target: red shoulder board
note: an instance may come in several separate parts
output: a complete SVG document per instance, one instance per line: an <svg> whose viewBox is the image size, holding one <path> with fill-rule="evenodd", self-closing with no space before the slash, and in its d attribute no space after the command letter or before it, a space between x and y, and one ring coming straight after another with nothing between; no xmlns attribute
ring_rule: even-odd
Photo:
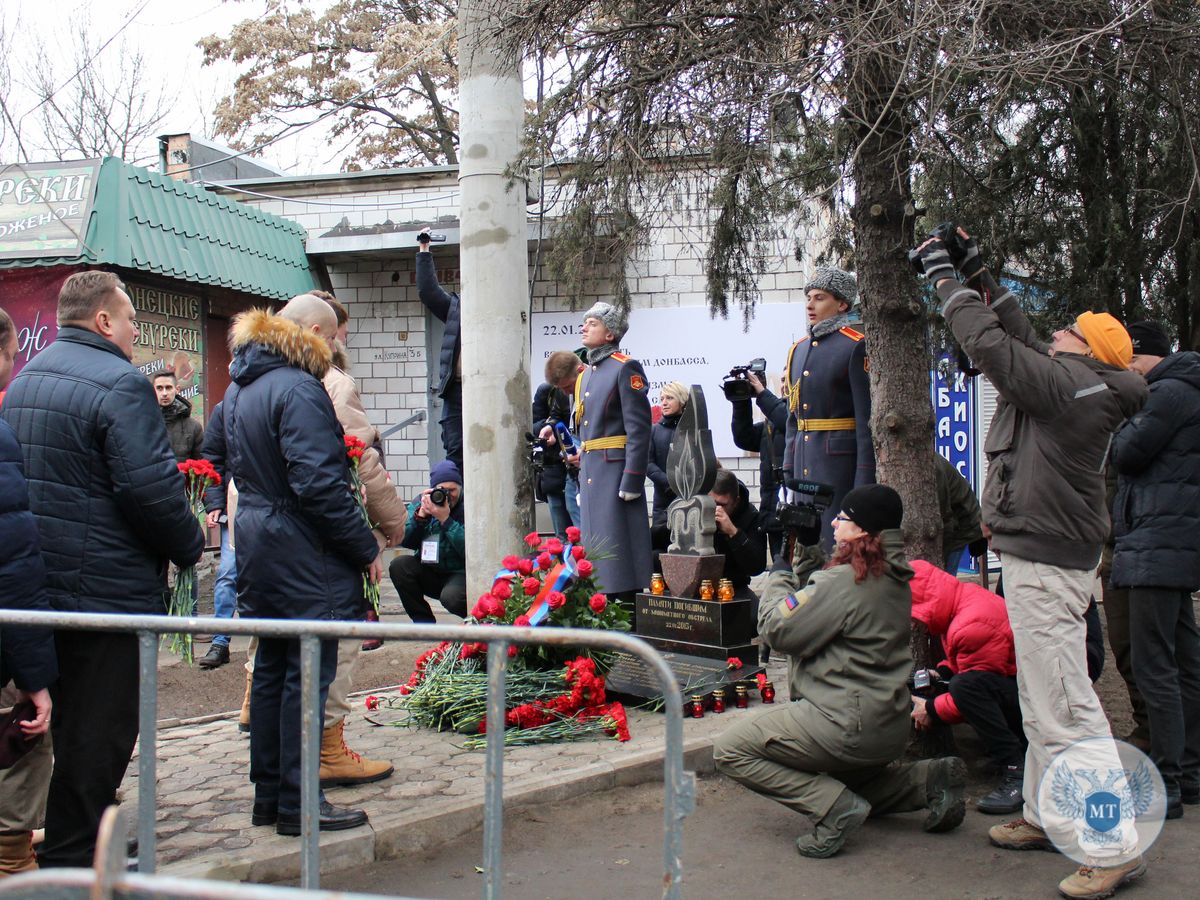
<svg viewBox="0 0 1200 900"><path fill-rule="evenodd" d="M610 357L622 363L632 360L633 359L629 356L619 352L613 352Z"/></svg>
<svg viewBox="0 0 1200 900"><path fill-rule="evenodd" d="M853 328L847 326L839 329L840 333L857 342L863 340L865 336L863 333L858 331Z"/></svg>

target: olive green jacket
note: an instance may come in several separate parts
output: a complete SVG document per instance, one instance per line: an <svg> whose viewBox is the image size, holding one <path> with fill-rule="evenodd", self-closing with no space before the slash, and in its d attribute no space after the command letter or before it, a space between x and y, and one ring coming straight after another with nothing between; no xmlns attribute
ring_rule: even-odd
<svg viewBox="0 0 1200 900"><path fill-rule="evenodd" d="M772 571L764 585L759 611L759 633L772 649L788 654L791 699L808 701L818 714L816 721L808 723L811 736L829 752L856 759L893 759L902 752L908 739L911 702L906 680L912 667L909 647L911 595L908 583L914 573L906 560L900 530L884 530L880 536L888 559L884 574L855 583L853 568L847 564L813 572L821 563L818 548L806 548L792 572Z"/></svg>

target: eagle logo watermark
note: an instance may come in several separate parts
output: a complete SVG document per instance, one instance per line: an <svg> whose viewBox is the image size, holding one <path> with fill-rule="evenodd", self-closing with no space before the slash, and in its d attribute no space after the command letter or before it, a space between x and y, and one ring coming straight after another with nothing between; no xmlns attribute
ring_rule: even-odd
<svg viewBox="0 0 1200 900"><path fill-rule="evenodd" d="M1047 834L1061 852L1082 864L1091 864L1098 859L1129 858L1145 851L1161 832L1166 803L1165 788L1157 768L1140 750L1126 743L1106 738L1095 738L1075 743L1057 755L1044 772L1038 792L1038 810Z"/></svg>

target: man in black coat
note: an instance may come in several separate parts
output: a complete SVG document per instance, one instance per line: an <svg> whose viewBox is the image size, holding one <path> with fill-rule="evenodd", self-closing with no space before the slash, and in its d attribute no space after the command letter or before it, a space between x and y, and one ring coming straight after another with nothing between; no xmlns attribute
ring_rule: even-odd
<svg viewBox="0 0 1200 900"><path fill-rule="evenodd" d="M0 877L37 868L32 846L32 831L40 826L52 765L50 742L42 736L49 730L52 707L49 687L58 677L52 630L7 625L0 630L0 687L13 680L19 701L32 703L35 714L19 723L27 743L22 756L0 773ZM20 445L8 424L0 418L0 607L24 610L51 610L45 591L46 574L41 556L36 524L30 509ZM8 386L19 344L13 320L0 308L0 393Z"/></svg>
<svg viewBox="0 0 1200 900"><path fill-rule="evenodd" d="M137 331L136 312L118 277L108 272L91 271L73 274L64 283L58 299L59 334L53 344L25 366L13 382L0 413L12 427L22 448L32 511L37 522L51 605L61 611L160 615L165 610L167 561L183 567L197 562L203 550L204 536L190 509L152 386L130 362ZM55 760L46 813L46 836L38 857L43 867L90 867L100 815L115 799L137 738L139 681L137 636L133 634L63 630L54 634L60 677L51 690L54 706L53 737Z"/></svg>
<svg viewBox="0 0 1200 900"><path fill-rule="evenodd" d="M1129 367L1145 376L1151 392L1145 406L1114 435L1112 457L1119 477L1113 507L1115 543L1111 577L1112 585L1129 589L1130 636L1134 681L1146 704L1150 725L1150 756L1162 775L1167 793L1167 819L1183 816L1182 803L1200 804L1200 641L1191 594L1200 587L1200 436L1200 354L1190 352L1171 353L1169 336L1159 323L1141 322L1128 326L1134 354Z"/></svg>
<svg viewBox="0 0 1200 900"><path fill-rule="evenodd" d="M165 369L154 374L153 378L154 390L163 415L172 449L179 463L189 459L200 459L204 435L201 423L192 417L192 405L189 400L178 395L176 372L172 369Z"/></svg>
<svg viewBox="0 0 1200 900"><path fill-rule="evenodd" d="M461 340L460 298L458 294L445 291L438 282L434 260L429 248L429 231L424 231L418 236L419 248L416 264L416 276L419 299L431 313L445 324L439 356L439 369L434 392L443 399L442 414L439 422L445 454L462 471L463 463Z"/></svg>
<svg viewBox="0 0 1200 900"><path fill-rule="evenodd" d="M252 310L236 318L231 337L231 384L223 401L223 423L226 442L226 473L237 485L239 497L236 517L238 612L249 618L345 620L362 616L364 569L375 583L382 572L377 543L352 497L342 429L321 380L332 361L332 348L321 335L337 333L334 311L321 299L304 294L289 305L311 298L316 324L309 329L265 310ZM301 688L299 639L263 638L259 641L252 684L250 777L256 786L252 824L275 825L278 834L300 834L300 746ZM332 806L321 798L320 829L349 829L368 821L364 811ZM322 641L319 681L322 711L337 664L337 640Z"/></svg>
<svg viewBox="0 0 1200 900"><path fill-rule="evenodd" d="M785 447L788 412L787 401L771 392L753 372L747 374L746 381L755 395L753 402L765 416L763 421L755 422L750 398L732 401L732 433L735 446L746 451L759 453L760 469L760 500L759 509L773 558L779 556L782 548L783 531L778 525L775 514L778 504Z"/></svg>
<svg viewBox="0 0 1200 900"><path fill-rule="evenodd" d="M737 597L756 597L749 587L752 577L761 573L766 567L767 539L762 527L761 514L750 501L748 490L729 469L720 469L710 493L716 504L716 532L714 536L715 552L725 556L724 577L732 581Z"/></svg>

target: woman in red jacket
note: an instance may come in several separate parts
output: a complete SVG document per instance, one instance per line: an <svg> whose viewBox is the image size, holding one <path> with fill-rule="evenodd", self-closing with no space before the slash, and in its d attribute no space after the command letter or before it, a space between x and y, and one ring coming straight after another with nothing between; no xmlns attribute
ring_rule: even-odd
<svg viewBox="0 0 1200 900"><path fill-rule="evenodd" d="M1022 715L1018 698L1014 644L1004 598L977 585L965 582L920 559L911 563L915 574L910 584L912 595L912 617L925 625L931 635L941 638L947 658L937 666L936 676L945 686L945 691L930 699L914 696L912 717L918 728L932 727L935 723L954 724L965 721L975 729L1002 775L999 786L977 803L978 810L990 814L1006 814L1021 810L1026 741L1022 727Z"/></svg>

